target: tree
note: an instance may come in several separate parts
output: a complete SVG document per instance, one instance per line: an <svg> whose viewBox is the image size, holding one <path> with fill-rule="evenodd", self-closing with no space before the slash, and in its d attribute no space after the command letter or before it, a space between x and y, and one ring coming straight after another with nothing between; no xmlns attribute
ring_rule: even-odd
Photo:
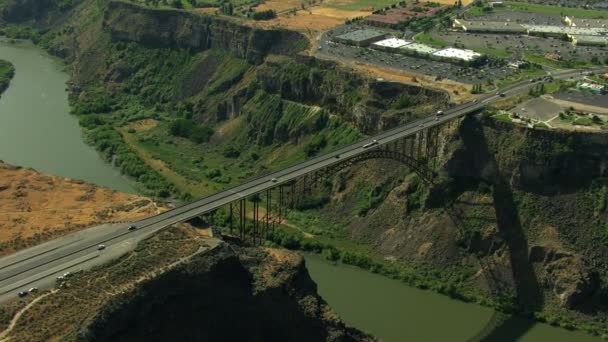
<svg viewBox="0 0 608 342"><path fill-rule="evenodd" d="M181 0L172 0L171 5L172 7L176 8L181 9L183 8L183 4Z"/></svg>

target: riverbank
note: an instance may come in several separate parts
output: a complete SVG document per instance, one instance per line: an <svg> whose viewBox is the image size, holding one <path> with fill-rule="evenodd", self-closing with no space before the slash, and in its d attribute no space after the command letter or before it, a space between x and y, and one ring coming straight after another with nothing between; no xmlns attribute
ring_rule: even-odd
<svg viewBox="0 0 608 342"><path fill-rule="evenodd" d="M0 60L0 96L8 87L12 78L13 78L15 70L13 66L10 62L4 60Z"/></svg>
<svg viewBox="0 0 608 342"><path fill-rule="evenodd" d="M43 174L34 170L10 165L0 161L0 257L25 248L89 227L105 223L116 222L133 221L153 215L165 210L149 198L119 192L82 181Z"/></svg>

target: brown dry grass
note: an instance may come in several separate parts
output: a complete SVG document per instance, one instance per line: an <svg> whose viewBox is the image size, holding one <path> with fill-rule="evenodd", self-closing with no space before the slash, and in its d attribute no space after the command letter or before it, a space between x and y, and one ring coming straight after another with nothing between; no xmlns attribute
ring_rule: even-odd
<svg viewBox="0 0 608 342"><path fill-rule="evenodd" d="M81 327L94 318L97 313L113 298L125 293L136 290L139 284L153 278L184 261L206 243L205 239L200 238L192 229L185 227L174 227L162 231L141 242L137 249L114 261L107 264L102 268L86 271L70 279L64 288L42 299L25 312L16 323L8 337L12 341L42 341L65 340L67 336L74 336ZM11 309L5 316L16 313L15 309ZM3 321L9 322L4 317Z"/></svg>
<svg viewBox="0 0 608 342"><path fill-rule="evenodd" d="M253 25L269 29L285 29L298 31L306 35L314 47L318 38L322 33L342 24L349 19L370 15L372 11L349 11L321 6L308 7L304 9L301 9L300 1L289 0L285 1L277 0L268 0L266 3L257 7L258 10L273 9L279 13L296 7L297 11L295 15L291 14L280 15L273 20L258 22Z"/></svg>
<svg viewBox="0 0 608 342"><path fill-rule="evenodd" d="M129 124L125 127L135 129L138 131L146 131L154 128L158 126L159 122L158 120L150 119L145 119L137 121L136 121Z"/></svg>
<svg viewBox="0 0 608 342"><path fill-rule="evenodd" d="M109 189L101 188L92 184L60 177L41 174L31 169L17 168L0 162L0 255L5 255L15 251L83 228L103 223L118 221L131 221L155 214L160 210L152 200L139 196L117 192Z"/></svg>
<svg viewBox="0 0 608 342"><path fill-rule="evenodd" d="M391 81L431 88L441 89L449 92L453 102L458 103L463 103L472 100L476 96L470 93L471 86L450 80L443 80L437 81L432 77L420 74L411 73L406 71L369 65L358 63L349 63L348 65L371 76L371 77L380 78Z"/></svg>

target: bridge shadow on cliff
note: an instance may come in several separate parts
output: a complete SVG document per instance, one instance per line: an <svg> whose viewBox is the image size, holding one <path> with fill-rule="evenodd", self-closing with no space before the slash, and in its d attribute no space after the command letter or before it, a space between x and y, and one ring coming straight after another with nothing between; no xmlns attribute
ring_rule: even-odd
<svg viewBox="0 0 608 342"><path fill-rule="evenodd" d="M541 309L543 305L543 294L532 266L529 259L529 250L526 236L523 230L511 187L508 181L502 173L493 153L489 151L487 142L480 122L473 118L466 118L460 128L460 135L468 156L473 159L468 161L478 168L478 175L470 175L480 177L482 168L494 170L484 179L493 185L492 195L499 235L508 247L513 279L515 286L516 298L513 307L520 312L532 313ZM532 320L516 316L511 316L504 319L499 318L505 314L495 314L484 329L476 336L471 338L470 341L516 341L528 331L534 324ZM488 281L494 281L490 275Z"/></svg>

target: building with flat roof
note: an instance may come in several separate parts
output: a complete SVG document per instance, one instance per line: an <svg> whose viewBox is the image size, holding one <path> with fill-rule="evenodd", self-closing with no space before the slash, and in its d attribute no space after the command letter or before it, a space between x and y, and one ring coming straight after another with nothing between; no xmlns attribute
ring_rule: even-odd
<svg viewBox="0 0 608 342"><path fill-rule="evenodd" d="M579 35L603 35L608 34L608 28L588 27L557 26L549 25L534 25L522 24L527 30L529 35L539 35L556 36Z"/></svg>
<svg viewBox="0 0 608 342"><path fill-rule="evenodd" d="M432 47L424 44L416 43L412 43L406 45L399 48L399 51L405 54L418 55L426 56L430 55L436 51L439 49L437 49Z"/></svg>
<svg viewBox="0 0 608 342"><path fill-rule="evenodd" d="M471 32L503 33L518 34L527 34L527 29L523 26L517 23L510 22L488 21L467 21L460 19L454 19L453 23L453 27L464 31Z"/></svg>
<svg viewBox="0 0 608 342"><path fill-rule="evenodd" d="M587 90L597 94L604 93L605 89L606 88L602 85L598 84L589 82L580 82L576 85L578 89Z"/></svg>
<svg viewBox="0 0 608 342"><path fill-rule="evenodd" d="M573 27L591 27L604 28L608 28L608 19L596 19L580 18L576 18L572 16L565 16L564 21L568 26Z"/></svg>
<svg viewBox="0 0 608 342"><path fill-rule="evenodd" d="M401 47L412 43L411 41L407 41L402 39L394 38L389 38L374 43L373 42L372 47L377 49L390 51L394 51Z"/></svg>
<svg viewBox="0 0 608 342"><path fill-rule="evenodd" d="M333 39L342 43L359 46L368 46L372 43L385 39L386 34L378 31L366 29L363 29L351 32L337 36Z"/></svg>
<svg viewBox="0 0 608 342"><path fill-rule="evenodd" d="M608 36L602 36L582 35L568 35L569 39L571 40L573 45L596 46L608 46Z"/></svg>
<svg viewBox="0 0 608 342"><path fill-rule="evenodd" d="M467 63L472 62L477 59L482 57L482 54L476 52L472 50L465 49L451 48L452 47L435 51L432 55L440 59L458 61L465 62Z"/></svg>

